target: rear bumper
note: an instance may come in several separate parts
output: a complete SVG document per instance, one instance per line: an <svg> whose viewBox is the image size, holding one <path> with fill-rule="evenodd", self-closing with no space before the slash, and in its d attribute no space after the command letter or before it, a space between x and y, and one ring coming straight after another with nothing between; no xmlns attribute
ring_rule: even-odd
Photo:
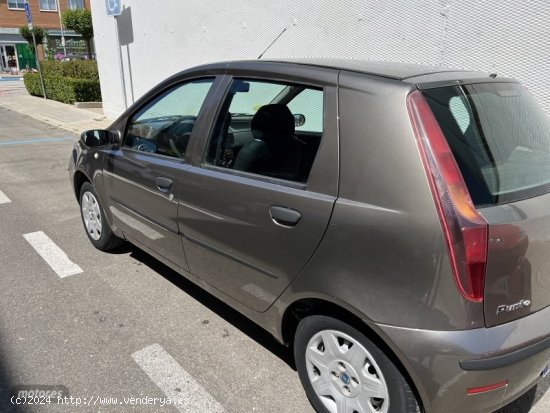
<svg viewBox="0 0 550 413"><path fill-rule="evenodd" d="M550 307L522 319L495 327L460 331L433 331L412 329L382 325L377 325L387 337L392 347L405 366L416 385L427 412L491 412L509 403L527 391L541 379L543 370L550 362ZM507 380L507 385L491 391L468 395L467 389L491 385Z"/></svg>

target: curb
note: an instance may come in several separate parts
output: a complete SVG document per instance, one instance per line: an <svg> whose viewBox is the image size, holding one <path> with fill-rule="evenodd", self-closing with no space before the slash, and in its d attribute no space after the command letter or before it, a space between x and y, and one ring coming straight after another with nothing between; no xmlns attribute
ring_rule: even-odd
<svg viewBox="0 0 550 413"><path fill-rule="evenodd" d="M85 128L80 127L82 126L71 125L44 117L37 115L30 114L13 107L8 104L0 103L0 107L2 107L10 111L12 111L40 121L54 127L62 129L74 133L79 134L84 131ZM99 122L105 121L109 121L108 117L103 116L100 118L95 118L92 120Z"/></svg>
<svg viewBox="0 0 550 413"><path fill-rule="evenodd" d="M102 108L102 102L75 102L74 105L77 108L83 108L81 109L90 108Z"/></svg>

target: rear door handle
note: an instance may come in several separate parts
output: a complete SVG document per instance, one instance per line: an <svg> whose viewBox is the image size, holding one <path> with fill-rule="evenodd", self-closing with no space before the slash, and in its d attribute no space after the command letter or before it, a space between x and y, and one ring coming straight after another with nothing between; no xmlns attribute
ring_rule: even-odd
<svg viewBox="0 0 550 413"><path fill-rule="evenodd" d="M173 181L167 178L163 177L158 177L156 180L157 188L162 192L168 192L170 189L173 183Z"/></svg>
<svg viewBox="0 0 550 413"><path fill-rule="evenodd" d="M301 218L301 213L293 209L287 207L275 206L270 206L269 211L271 218L275 224L284 227L293 227L297 225Z"/></svg>

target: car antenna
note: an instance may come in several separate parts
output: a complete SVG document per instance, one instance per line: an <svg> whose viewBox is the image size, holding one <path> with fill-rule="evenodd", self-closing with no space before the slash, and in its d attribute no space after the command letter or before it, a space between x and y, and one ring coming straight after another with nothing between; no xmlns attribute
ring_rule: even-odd
<svg viewBox="0 0 550 413"><path fill-rule="evenodd" d="M497 73L492 73L488 75L490 76L490 77L494 79L495 78L497 77Z"/></svg>
<svg viewBox="0 0 550 413"><path fill-rule="evenodd" d="M286 26L282 31L269 45L258 57L257 59L261 59L262 57L269 49L282 35L287 29Z"/></svg>

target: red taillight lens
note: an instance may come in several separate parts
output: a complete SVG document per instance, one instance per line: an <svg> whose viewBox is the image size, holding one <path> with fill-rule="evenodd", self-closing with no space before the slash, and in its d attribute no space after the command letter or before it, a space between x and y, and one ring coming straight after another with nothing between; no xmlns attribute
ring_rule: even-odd
<svg viewBox="0 0 550 413"><path fill-rule="evenodd" d="M502 381L491 385L481 386L482 387L468 388L467 391L467 395L473 395L477 394L484 393L498 389L504 387L508 385L508 380L504 380Z"/></svg>
<svg viewBox="0 0 550 413"><path fill-rule="evenodd" d="M447 246L456 284L460 292L466 299L477 302L482 301L487 257L488 236L487 223L476 210L447 141L435 117L421 92L417 90L410 93L407 99L408 110L417 142L438 212Z"/></svg>

